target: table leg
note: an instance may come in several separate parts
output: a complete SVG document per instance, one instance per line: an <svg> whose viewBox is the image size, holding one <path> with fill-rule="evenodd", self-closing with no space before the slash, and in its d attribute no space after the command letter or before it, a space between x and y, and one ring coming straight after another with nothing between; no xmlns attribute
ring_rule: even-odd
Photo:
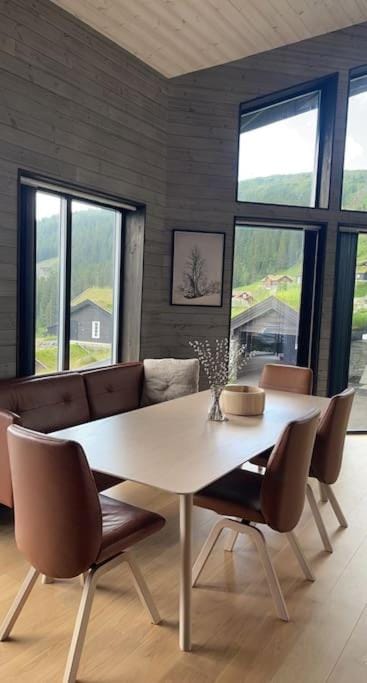
<svg viewBox="0 0 367 683"><path fill-rule="evenodd" d="M181 553L180 576L180 598L179 621L179 644L182 651L191 651L191 602L192 580L192 519L193 497L192 493L185 495L180 495L180 539Z"/></svg>

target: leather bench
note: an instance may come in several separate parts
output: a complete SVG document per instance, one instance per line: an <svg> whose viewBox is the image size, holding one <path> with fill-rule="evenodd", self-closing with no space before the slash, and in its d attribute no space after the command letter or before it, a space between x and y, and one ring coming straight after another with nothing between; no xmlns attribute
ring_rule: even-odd
<svg viewBox="0 0 367 683"><path fill-rule="evenodd" d="M36 431L46 433L136 409L140 407L144 373L143 362L129 362L98 369L6 380L0 381L0 503L13 508L13 497L10 473L6 429L11 424L18 424ZM119 482L119 480L94 471L97 488L101 491Z"/></svg>

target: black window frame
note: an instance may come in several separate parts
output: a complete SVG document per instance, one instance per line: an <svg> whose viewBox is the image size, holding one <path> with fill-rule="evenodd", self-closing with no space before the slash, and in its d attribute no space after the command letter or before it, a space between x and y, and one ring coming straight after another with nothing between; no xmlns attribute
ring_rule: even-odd
<svg viewBox="0 0 367 683"><path fill-rule="evenodd" d="M235 191L235 201L242 206L250 205L271 206L312 210L317 209L330 209L330 182L333 148L338 80L338 73L332 73L327 76L285 89L241 103L239 108L238 125L236 178ZM275 202L263 202L247 200L240 200L238 195L239 189L239 165L240 151L241 119L242 115L280 104L285 101L294 99L317 91L320 93L319 112L317 164L315 182L315 205L279 204Z"/></svg>
<svg viewBox="0 0 367 683"><path fill-rule="evenodd" d="M70 350L70 313L71 257L71 202L76 200L116 211L120 216L120 257L114 275L114 290L118 292L118 304L115 313L116 338L112 342L112 351L115 355L111 362L118 362L122 361L123 334L124 264L126 219L129 214L144 208L141 204L131 202L122 198L72 183L63 182L52 178L19 170L18 175L18 270L19 276L17 280L17 337L23 341L17 345L16 372L17 378L35 375L36 365L35 351L36 321L36 224L35 198L37 190L57 195L66 200L67 213L66 218L65 303L64 338L63 346L64 354L61 372L69 372ZM33 184L26 184L29 180Z"/></svg>

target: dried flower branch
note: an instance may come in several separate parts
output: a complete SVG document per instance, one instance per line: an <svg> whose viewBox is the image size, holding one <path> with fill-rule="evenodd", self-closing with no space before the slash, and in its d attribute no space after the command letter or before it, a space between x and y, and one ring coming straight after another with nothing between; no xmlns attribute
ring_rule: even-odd
<svg viewBox="0 0 367 683"><path fill-rule="evenodd" d="M220 338L215 340L212 344L206 339L201 341L197 340L189 341L189 344L193 349L208 380L210 386L218 385L223 386L229 383L235 382L239 371L246 365L253 354L248 352L246 345L242 345L236 340L229 341L227 338Z"/></svg>

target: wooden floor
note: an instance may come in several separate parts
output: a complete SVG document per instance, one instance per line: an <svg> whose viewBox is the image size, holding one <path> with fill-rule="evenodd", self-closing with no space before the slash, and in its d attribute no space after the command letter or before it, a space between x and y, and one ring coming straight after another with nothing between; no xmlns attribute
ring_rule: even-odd
<svg viewBox="0 0 367 683"><path fill-rule="evenodd" d="M183 654L177 648L178 569L178 508L176 500L158 491L126 483L112 490L116 497L159 511L168 519L164 530L138 547L136 554L163 617L162 626L151 626L135 593L126 568L115 570L103 578L95 601L78 679L83 683L266 683L364 683L367 679L367 437L351 436L347 442L342 476L335 489L350 524L349 530L340 530L328 505L320 504L335 548L333 556L324 552L309 512L306 508L297 534L318 578L313 585L304 581L284 538L272 532L266 532L291 615L291 623L285 624L275 617L262 570L254 549L245 538L240 539L233 554L223 553L223 538L213 553L193 595L193 653ZM15 629L12 641L0 645L0 683L49 683L61 681L81 589L77 581L36 586ZM10 515L3 509L0 514L0 615L5 613L27 569L26 563L16 550ZM212 523L213 513L195 508L194 521L194 550L196 554Z"/></svg>

